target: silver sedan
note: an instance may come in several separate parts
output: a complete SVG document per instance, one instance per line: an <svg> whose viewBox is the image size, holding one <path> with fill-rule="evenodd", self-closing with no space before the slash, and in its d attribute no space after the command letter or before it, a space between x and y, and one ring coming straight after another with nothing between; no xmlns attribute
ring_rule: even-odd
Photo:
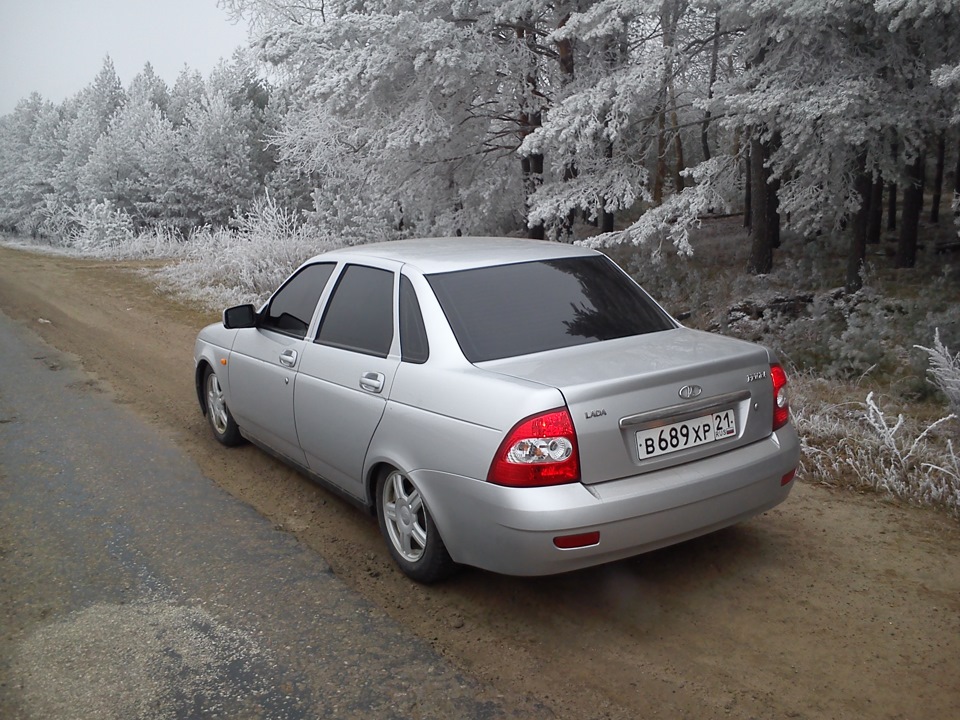
<svg viewBox="0 0 960 720"><path fill-rule="evenodd" d="M514 575L552 574L612 561L701 535L752 517L782 502L789 494L799 458L799 440L790 420L784 371L770 351L757 345L682 327L604 254L571 245L502 238L454 238L403 241L346 248L314 257L295 271L260 309L245 304L225 310L222 322L201 330L195 348L197 397L216 438L226 446L250 440L376 514L389 551L403 572L421 582L437 582L462 564Z"/></svg>

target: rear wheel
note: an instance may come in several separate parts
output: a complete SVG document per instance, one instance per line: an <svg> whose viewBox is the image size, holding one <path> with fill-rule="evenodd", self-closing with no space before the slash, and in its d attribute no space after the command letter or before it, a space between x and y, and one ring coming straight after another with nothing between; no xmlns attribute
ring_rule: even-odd
<svg viewBox="0 0 960 720"><path fill-rule="evenodd" d="M227 406L221 386L217 377L211 368L207 367L204 376L204 389L206 405L206 416L214 436L222 444L228 446L235 446L241 444L243 440L237 424L234 420Z"/></svg>
<svg viewBox="0 0 960 720"><path fill-rule="evenodd" d="M397 470L392 469L381 474L377 484L377 510L380 527L392 556L406 575L419 582L429 584L443 579L451 575L457 567L448 552L418 490L404 474Z"/></svg>

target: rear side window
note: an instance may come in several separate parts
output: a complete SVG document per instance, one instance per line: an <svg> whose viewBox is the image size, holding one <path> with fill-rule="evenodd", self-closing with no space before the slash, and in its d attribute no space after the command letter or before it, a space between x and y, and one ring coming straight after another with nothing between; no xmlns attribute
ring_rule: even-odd
<svg viewBox="0 0 960 720"><path fill-rule="evenodd" d="M273 297L264 314L259 320L259 327L279 332L299 338L305 337L310 322L316 309L318 301L335 267L335 263L323 263L306 266L289 279Z"/></svg>
<svg viewBox="0 0 960 720"><path fill-rule="evenodd" d="M428 279L466 358L471 362L480 362L659 331L674 328L672 321L640 288L604 256L593 256L513 264L430 275Z"/></svg>
<svg viewBox="0 0 960 720"><path fill-rule="evenodd" d="M399 297L399 321L402 361L420 364L426 362L429 356L428 341L420 307L415 291L409 279L401 274Z"/></svg>
<svg viewBox="0 0 960 720"><path fill-rule="evenodd" d="M357 265L349 265L343 272L328 303L316 341L321 344L382 357L388 356L393 338L393 294L394 274L389 271Z"/></svg>

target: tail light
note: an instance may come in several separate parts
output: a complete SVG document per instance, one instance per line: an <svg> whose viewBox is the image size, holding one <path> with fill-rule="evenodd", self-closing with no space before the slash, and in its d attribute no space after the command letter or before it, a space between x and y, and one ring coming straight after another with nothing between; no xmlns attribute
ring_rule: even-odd
<svg viewBox="0 0 960 720"><path fill-rule="evenodd" d="M516 487L536 487L577 482L580 478L579 458L576 434L570 414L565 407L528 417L517 424L507 435L499 447L488 472L487 480L495 484Z"/></svg>
<svg viewBox="0 0 960 720"><path fill-rule="evenodd" d="M773 429L774 431L786 425L789 420L789 406L786 388L787 382L786 375L781 365L777 364L771 364L771 376L773 388Z"/></svg>

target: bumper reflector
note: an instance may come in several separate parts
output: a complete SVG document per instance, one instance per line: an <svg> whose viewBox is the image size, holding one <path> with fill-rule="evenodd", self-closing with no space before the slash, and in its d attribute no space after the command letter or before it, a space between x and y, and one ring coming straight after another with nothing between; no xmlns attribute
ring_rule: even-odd
<svg viewBox="0 0 960 720"><path fill-rule="evenodd" d="M569 549L592 546L599 544L600 535L599 531L555 537L553 542L556 547L562 549Z"/></svg>
<svg viewBox="0 0 960 720"><path fill-rule="evenodd" d="M781 487L786 485L793 480L796 474L796 469L793 469L781 478Z"/></svg>

